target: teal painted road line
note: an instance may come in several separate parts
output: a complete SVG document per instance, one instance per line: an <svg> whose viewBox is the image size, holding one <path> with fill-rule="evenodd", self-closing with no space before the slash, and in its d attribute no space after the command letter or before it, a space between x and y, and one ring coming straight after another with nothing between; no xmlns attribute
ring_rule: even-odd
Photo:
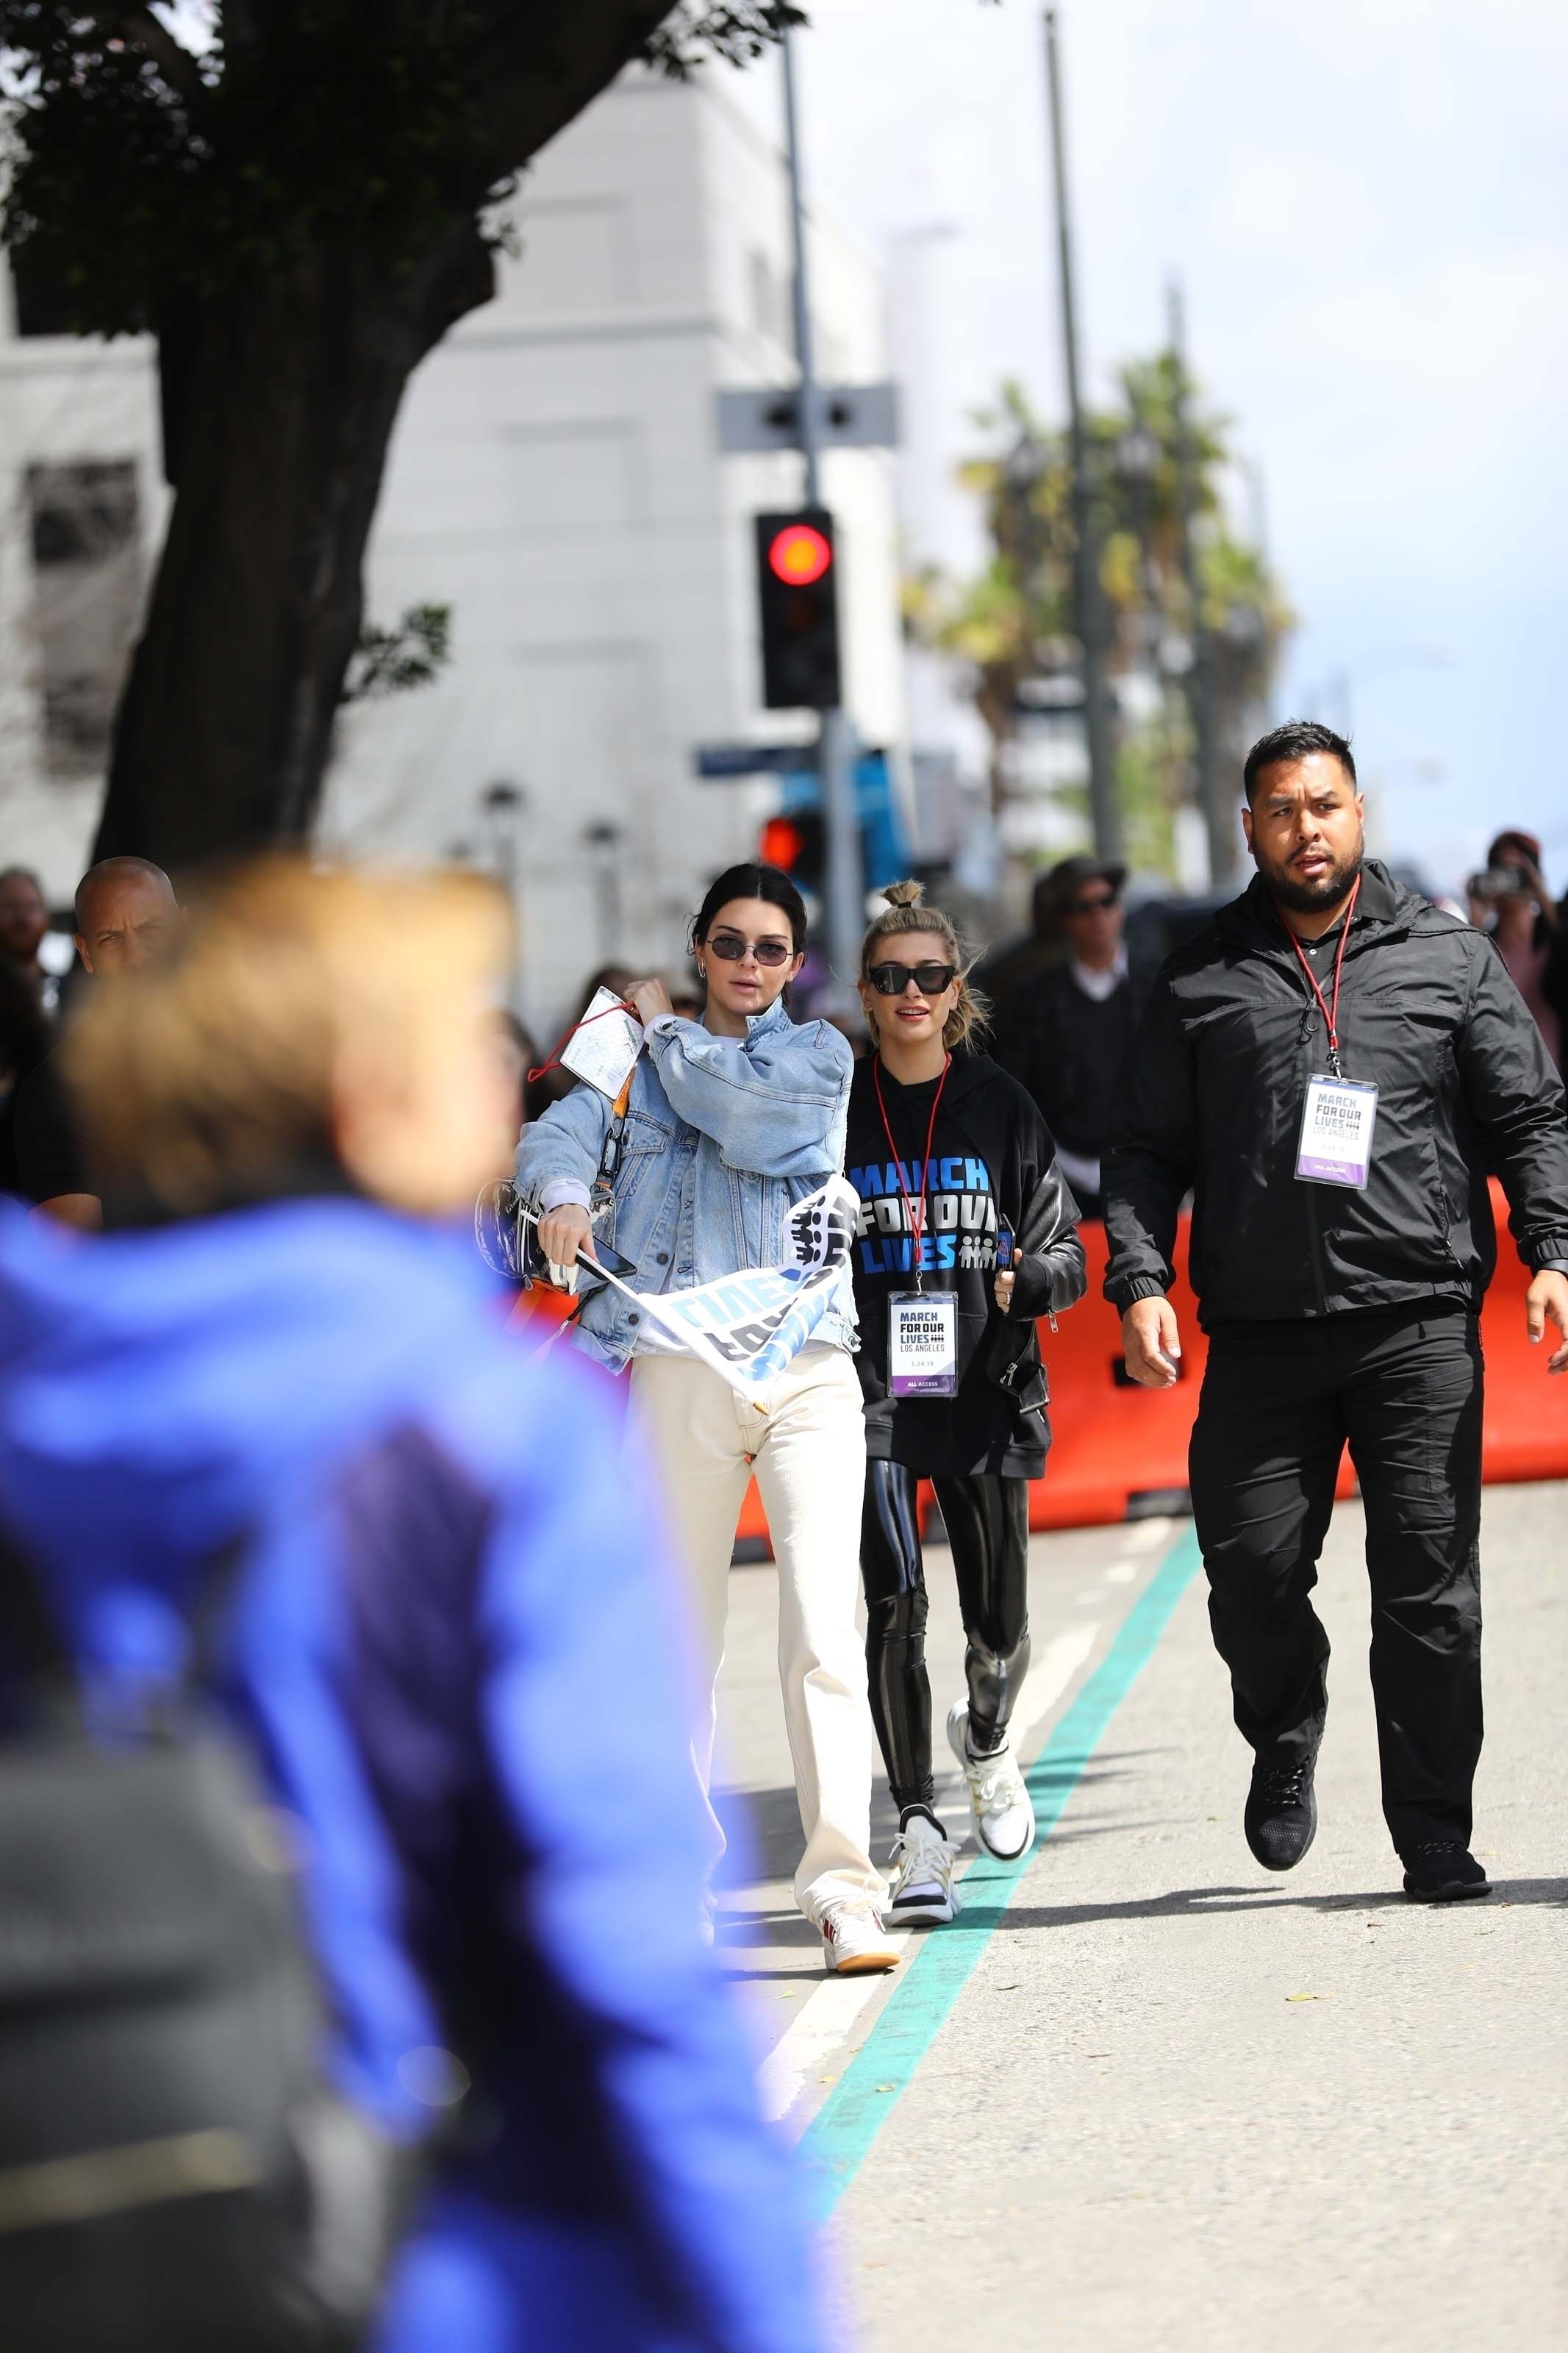
<svg viewBox="0 0 1568 2353"><path fill-rule="evenodd" d="M803 2137L815 2211L825 2220L845 2193L984 1952L1037 1851L1009 1864L982 1853L960 1882L964 1908L954 1921L927 1932L868 2035ZM1104 1660L1062 1716L1026 1777L1042 1841L1055 1826L1125 1696L1155 1649L1201 1558L1190 1525L1173 1543L1125 1618Z"/></svg>

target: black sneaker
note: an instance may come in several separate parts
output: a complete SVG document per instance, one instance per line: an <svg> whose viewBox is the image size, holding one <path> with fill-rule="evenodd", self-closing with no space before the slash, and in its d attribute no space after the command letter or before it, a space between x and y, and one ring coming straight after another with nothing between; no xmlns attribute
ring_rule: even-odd
<svg viewBox="0 0 1568 2353"><path fill-rule="evenodd" d="M1289 1764L1255 1763L1244 1819L1245 1834L1254 1857L1268 1870L1281 1872L1293 1868L1310 1848L1318 1824L1314 1784L1315 1756Z"/></svg>
<svg viewBox="0 0 1568 2353"><path fill-rule="evenodd" d="M1457 1841L1428 1841L1401 1856L1405 1866L1404 1886L1406 1895L1416 1902L1439 1903L1486 1897L1493 1892L1483 1867L1462 1843Z"/></svg>

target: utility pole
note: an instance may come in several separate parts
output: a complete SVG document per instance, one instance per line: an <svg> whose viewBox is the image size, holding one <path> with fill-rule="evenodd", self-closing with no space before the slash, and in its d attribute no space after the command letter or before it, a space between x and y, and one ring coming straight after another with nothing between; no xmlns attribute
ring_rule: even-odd
<svg viewBox="0 0 1568 2353"><path fill-rule="evenodd" d="M834 999L851 1008L864 923L864 902L859 837L855 804L852 731L842 709L821 712L818 759L824 817L826 931ZM799 375L798 433L804 458L805 503L813 509L823 505L820 482L821 421L814 356L807 246L802 182L793 32L786 24L781 37L794 271L793 294L795 350Z"/></svg>
<svg viewBox="0 0 1568 2353"><path fill-rule="evenodd" d="M1185 674L1194 742L1196 795L1205 822L1211 881L1217 886L1230 879L1239 866L1239 829L1234 796L1227 793L1220 768L1215 723L1211 651L1204 620L1193 523L1196 504L1195 461L1187 411L1184 306L1180 283L1173 278L1168 288L1168 341L1173 364L1180 556L1188 605L1190 661Z"/></svg>
<svg viewBox="0 0 1568 2353"><path fill-rule="evenodd" d="M1096 854L1110 860L1121 856L1122 833L1105 675L1104 602L1100 575L1100 549L1081 401L1060 62L1056 9L1047 8L1044 16L1047 93L1069 431L1069 447L1075 542L1074 577L1075 626L1081 648L1090 809Z"/></svg>

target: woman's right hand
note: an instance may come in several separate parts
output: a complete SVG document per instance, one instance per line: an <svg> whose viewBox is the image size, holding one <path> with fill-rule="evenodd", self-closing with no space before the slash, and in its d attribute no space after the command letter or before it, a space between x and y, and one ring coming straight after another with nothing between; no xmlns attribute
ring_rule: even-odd
<svg viewBox="0 0 1568 2353"><path fill-rule="evenodd" d="M543 1214L539 1220L537 1230L540 1246L550 1266L575 1273L578 1251L584 1250L591 1257L595 1256L592 1224L588 1209L577 1204L564 1203Z"/></svg>

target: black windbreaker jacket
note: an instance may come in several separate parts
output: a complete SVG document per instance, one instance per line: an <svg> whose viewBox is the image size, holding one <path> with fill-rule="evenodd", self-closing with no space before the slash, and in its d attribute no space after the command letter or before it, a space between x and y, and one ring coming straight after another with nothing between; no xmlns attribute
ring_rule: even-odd
<svg viewBox="0 0 1568 2353"><path fill-rule="evenodd" d="M1501 1178L1521 1255L1531 1267L1568 1257L1568 1124L1563 1087L1529 1012L1490 942L1395 883L1382 864L1369 860L1345 952L1339 1021L1344 1076L1379 1087L1370 1180L1364 1191L1298 1180L1294 1173L1308 1076L1329 1069L1325 1022L1261 877L1163 966L1122 1078L1104 1174L1110 1254L1104 1293L1119 1311L1169 1286L1178 1208L1189 1187L1194 1196L1190 1268L1203 1325L1310 1317L1444 1297L1479 1305L1497 1259L1486 1175Z"/></svg>

